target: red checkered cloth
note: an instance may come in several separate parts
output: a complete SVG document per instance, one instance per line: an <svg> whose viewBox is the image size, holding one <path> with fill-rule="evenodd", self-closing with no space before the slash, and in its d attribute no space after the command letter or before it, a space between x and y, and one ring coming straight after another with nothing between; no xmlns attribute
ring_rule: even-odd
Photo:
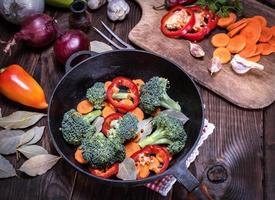
<svg viewBox="0 0 275 200"><path fill-rule="evenodd" d="M167 196L168 192L172 189L173 185L176 181L176 178L171 175L168 175L161 179L155 181L151 183L146 184L145 186L159 193L163 196ZM189 167L191 163L195 160L199 153L199 148L208 137L208 136L212 134L215 128L215 125L211 123L207 122L209 121L205 119L204 123L204 127L202 133L201 138L200 138L198 143L194 150L188 158L186 162L187 169Z"/></svg>

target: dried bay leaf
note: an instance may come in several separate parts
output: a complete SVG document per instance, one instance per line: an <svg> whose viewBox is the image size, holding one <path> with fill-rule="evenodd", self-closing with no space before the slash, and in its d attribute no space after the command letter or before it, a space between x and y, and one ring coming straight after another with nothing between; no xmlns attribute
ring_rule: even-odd
<svg viewBox="0 0 275 200"><path fill-rule="evenodd" d="M34 133L34 137L28 142L24 145L29 145L37 143L42 137L44 132L45 126L39 127L35 126L37 127L31 128L33 129L28 130L28 132L32 132Z"/></svg>
<svg viewBox="0 0 275 200"><path fill-rule="evenodd" d="M12 177L16 175L16 172L13 166L12 165L7 159L0 155L0 178L5 178Z"/></svg>
<svg viewBox="0 0 275 200"><path fill-rule="evenodd" d="M0 127L2 127L8 129L15 129L26 128L34 124L39 121L42 117L47 116L43 113L32 112L26 111L17 111L6 117L1 117L0 120Z"/></svg>
<svg viewBox="0 0 275 200"><path fill-rule="evenodd" d="M135 161L131 158L125 158L123 162L119 164L119 168L118 172L116 176L121 179L124 180L136 180L137 172L136 166L135 165Z"/></svg>
<svg viewBox="0 0 275 200"><path fill-rule="evenodd" d="M91 41L90 44L90 51L91 51L95 52L100 53L108 51L111 51L112 49L112 47L107 44L103 42L98 41L94 40L96 41Z"/></svg>
<svg viewBox="0 0 275 200"><path fill-rule="evenodd" d="M21 152L22 154L28 158L30 158L34 156L45 154L48 154L48 151L42 147L37 145L24 145L17 149L17 151Z"/></svg>
<svg viewBox="0 0 275 200"><path fill-rule="evenodd" d="M24 131L20 130L4 130L0 131L0 154L3 154L8 155L16 152L17 145L19 144L23 134L24 134Z"/></svg>
<svg viewBox="0 0 275 200"><path fill-rule="evenodd" d="M16 146L19 147L27 143L32 140L34 136L34 132L32 131L29 131L25 132L22 136L18 145Z"/></svg>
<svg viewBox="0 0 275 200"><path fill-rule="evenodd" d="M41 175L45 173L55 165L61 157L49 154L42 154L44 155L39 155L31 157L31 158L24 162L20 168L17 170L19 170L31 176Z"/></svg>

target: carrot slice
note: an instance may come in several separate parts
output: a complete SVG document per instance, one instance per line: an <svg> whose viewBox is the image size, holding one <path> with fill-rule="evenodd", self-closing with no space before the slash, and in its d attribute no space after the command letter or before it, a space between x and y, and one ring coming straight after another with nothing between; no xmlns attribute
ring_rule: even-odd
<svg viewBox="0 0 275 200"><path fill-rule="evenodd" d="M113 83L110 81L106 81L104 85L105 86L105 90L109 89L107 88Z"/></svg>
<svg viewBox="0 0 275 200"><path fill-rule="evenodd" d="M91 102L86 99L78 103L77 108L76 108L78 112L82 114L86 114L92 111L93 110L93 106Z"/></svg>
<svg viewBox="0 0 275 200"><path fill-rule="evenodd" d="M238 53L244 49L246 45L246 39L245 37L241 35L237 35L230 39L229 44L228 42L227 49L232 53Z"/></svg>
<svg viewBox="0 0 275 200"><path fill-rule="evenodd" d="M105 119L108 115L115 113L116 112L115 108L111 105L112 104L106 103L105 106L102 111L102 115Z"/></svg>
<svg viewBox="0 0 275 200"><path fill-rule="evenodd" d="M219 18L218 22L218 26L222 27L223 28L229 26L229 25L234 23L236 21L237 17L235 13L231 12L230 12L228 16L229 17L223 17Z"/></svg>
<svg viewBox="0 0 275 200"><path fill-rule="evenodd" d="M250 61L256 62L260 61L261 57L260 55L257 55L252 57L246 58L246 59Z"/></svg>
<svg viewBox="0 0 275 200"><path fill-rule="evenodd" d="M230 39L227 34L223 33L220 33L216 34L212 37L211 42L214 47L226 47L229 42Z"/></svg>
<svg viewBox="0 0 275 200"><path fill-rule="evenodd" d="M160 165L161 165L159 160L154 156L150 156L149 170L154 171L156 174L159 173L159 169Z"/></svg>
<svg viewBox="0 0 275 200"><path fill-rule="evenodd" d="M268 42L269 44L275 47L275 36L273 36Z"/></svg>
<svg viewBox="0 0 275 200"><path fill-rule="evenodd" d="M140 91L141 86L144 85L144 81L141 79L135 79L134 81L133 79L133 84L134 82L137 86Z"/></svg>
<svg viewBox="0 0 275 200"><path fill-rule="evenodd" d="M243 50L239 52L239 55L244 58L252 57L256 51L257 49L257 45L255 44L247 44Z"/></svg>
<svg viewBox="0 0 275 200"><path fill-rule="evenodd" d="M241 24L246 24L247 25L249 21L249 19L245 18L242 19L232 24L227 27L227 30L230 31L238 27L239 26L243 25Z"/></svg>
<svg viewBox="0 0 275 200"><path fill-rule="evenodd" d="M87 161L83 158L82 152L82 149L78 148L75 153L74 156L75 160L81 164L85 164L89 162Z"/></svg>
<svg viewBox="0 0 275 200"><path fill-rule="evenodd" d="M144 112L138 107L136 108L132 111L131 112L132 114L136 116L139 121L142 121L144 118Z"/></svg>
<svg viewBox="0 0 275 200"><path fill-rule="evenodd" d="M132 139L132 142L139 142L141 138L141 133L138 133L135 138Z"/></svg>
<svg viewBox="0 0 275 200"><path fill-rule="evenodd" d="M262 27L266 27L267 25L267 21L265 17L261 16L255 16L251 19L255 19L259 21Z"/></svg>
<svg viewBox="0 0 275 200"><path fill-rule="evenodd" d="M262 47L263 45L263 50L261 54L262 55L270 55L271 53L275 52L275 48L271 45L268 43L261 43Z"/></svg>
<svg viewBox="0 0 275 200"><path fill-rule="evenodd" d="M239 26L233 29L229 32L226 34L230 37L232 37L239 33L247 24L248 23L244 23Z"/></svg>
<svg viewBox="0 0 275 200"><path fill-rule="evenodd" d="M135 142L130 142L125 145L125 149L126 157L131 157L133 154L141 149L139 145Z"/></svg>
<svg viewBox="0 0 275 200"><path fill-rule="evenodd" d="M222 64L227 63L231 60L231 55L230 51L227 48L221 47L217 48L213 53L213 57L218 57L220 60Z"/></svg>
<svg viewBox="0 0 275 200"><path fill-rule="evenodd" d="M275 26L273 26L270 28L274 37L275 37Z"/></svg>
<svg viewBox="0 0 275 200"><path fill-rule="evenodd" d="M145 164L145 165L138 164L136 167L137 167L137 169L138 177L142 179L143 178L144 178L148 177L150 173L149 166Z"/></svg>
<svg viewBox="0 0 275 200"><path fill-rule="evenodd" d="M273 36L272 33L271 29L267 27L262 27L262 30L261 35L259 39L260 42L268 42L272 37Z"/></svg>
<svg viewBox="0 0 275 200"><path fill-rule="evenodd" d="M260 55L261 54L263 50L263 46L259 44L257 44L256 47L257 47L256 50L252 56Z"/></svg>
<svg viewBox="0 0 275 200"><path fill-rule="evenodd" d="M246 27L245 27L241 30L240 35L244 36L247 40L247 43L257 43L261 35L262 28L260 22L257 20L252 18L248 23Z"/></svg>

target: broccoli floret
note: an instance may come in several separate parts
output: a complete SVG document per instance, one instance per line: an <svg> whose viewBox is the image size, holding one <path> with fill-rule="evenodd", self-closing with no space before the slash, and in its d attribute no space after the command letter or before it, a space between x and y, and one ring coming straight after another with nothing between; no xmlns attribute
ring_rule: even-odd
<svg viewBox="0 0 275 200"><path fill-rule="evenodd" d="M74 109L70 110L64 114L61 126L61 129L64 140L70 144L77 145L81 144L81 142L85 135L89 132L95 132L95 127L90 124L93 120L94 120L101 114L101 110L97 110L83 116Z"/></svg>
<svg viewBox="0 0 275 200"><path fill-rule="evenodd" d="M95 109L102 109L104 101L106 98L106 93L104 83L100 82L96 82L92 87L87 90L86 95L86 96L88 99L93 105Z"/></svg>
<svg viewBox="0 0 275 200"><path fill-rule="evenodd" d="M169 87L169 82L167 79L159 77L153 77L141 87L140 106L145 112L146 113L150 114L155 111L156 108L160 106L166 108L175 110L180 111L181 109L180 105L168 96L167 91Z"/></svg>
<svg viewBox="0 0 275 200"><path fill-rule="evenodd" d="M119 138L120 138L121 142L122 143L126 142L125 141L135 137L137 133L138 127L138 119L133 115L129 113L128 113L121 118L117 120L112 121L111 124L111 128L109 131L110 136L114 137L115 136Z"/></svg>
<svg viewBox="0 0 275 200"><path fill-rule="evenodd" d="M105 137L103 133L99 132L98 132L94 134L89 134L83 139L81 147L83 151L83 158L88 161L90 165L94 168L99 169L104 169L112 165L116 162L120 162L124 160L125 156L125 151L124 147L121 143L112 141L108 138Z"/></svg>
<svg viewBox="0 0 275 200"><path fill-rule="evenodd" d="M161 113L152 120L152 124L155 131L150 135L146 137L146 138L139 142L139 144L142 148L146 146L146 145L155 144L168 144L168 149L171 154L175 154L181 151L184 147L187 137L187 135L185 131L181 121L166 114Z"/></svg>

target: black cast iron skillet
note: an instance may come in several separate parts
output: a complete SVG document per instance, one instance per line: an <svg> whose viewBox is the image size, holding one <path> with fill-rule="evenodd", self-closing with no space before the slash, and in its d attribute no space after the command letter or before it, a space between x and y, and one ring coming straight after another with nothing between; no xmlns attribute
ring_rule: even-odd
<svg viewBox="0 0 275 200"><path fill-rule="evenodd" d="M196 145L201 134L204 118L201 97L195 84L189 76L175 63L155 54L138 50L119 50L117 51L112 51L96 55L88 51L82 51L75 54L68 59L66 66L66 74L57 85L51 98L48 113L48 120L51 137L55 147L61 156L77 170L92 178L95 181L113 185L128 186L142 185L154 181L167 175L172 175L191 192L193 191L200 199L206 199L200 190L198 181L187 169L185 164L188 156ZM187 143L183 151L172 160L169 168L162 174L151 176L145 179L128 181L109 179L102 179L91 174L87 171L86 167L76 162L74 158L75 147L70 145L65 142L59 129L61 125L63 114L71 108L75 108L78 102L85 97L86 89L98 80L104 82L118 76L124 76L132 79L136 79L140 78L146 81L154 76L160 76L169 79L171 86L168 93L172 98L179 102L182 108L182 112L188 116L190 120L186 123L185 128L188 135ZM71 69L71 64L73 60L87 54L89 57L79 63Z"/></svg>

